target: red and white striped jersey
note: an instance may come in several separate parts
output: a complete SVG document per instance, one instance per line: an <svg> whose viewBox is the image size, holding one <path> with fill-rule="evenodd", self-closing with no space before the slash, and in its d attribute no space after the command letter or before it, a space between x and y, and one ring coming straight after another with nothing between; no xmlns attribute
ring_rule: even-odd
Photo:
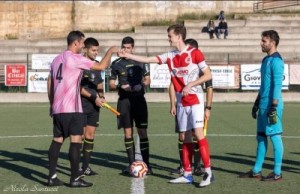
<svg viewBox="0 0 300 194"><path fill-rule="evenodd" d="M159 64L167 64L171 75L171 80L174 85L176 96L177 102L182 104L182 106L191 106L197 104L204 103L204 98L202 86L198 85L191 88L189 95L185 96L182 96L182 90L188 83L199 79L200 70L204 70L208 67L205 61L203 53L199 50L191 47L187 47L182 51L175 50L167 53L165 53L157 56L158 60L159 60Z"/></svg>

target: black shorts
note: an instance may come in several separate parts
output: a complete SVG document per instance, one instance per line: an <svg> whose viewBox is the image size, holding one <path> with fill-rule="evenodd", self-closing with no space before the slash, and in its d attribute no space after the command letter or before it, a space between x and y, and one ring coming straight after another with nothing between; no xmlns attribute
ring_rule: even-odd
<svg viewBox="0 0 300 194"><path fill-rule="evenodd" d="M99 122L100 108L93 103L89 100L86 98L82 98L82 105L83 111L85 118L85 126L88 125L92 126L97 127L99 126Z"/></svg>
<svg viewBox="0 0 300 194"><path fill-rule="evenodd" d="M99 126L99 120L100 112L95 110L94 111L86 113L84 113L85 126L87 125L97 127Z"/></svg>
<svg viewBox="0 0 300 194"><path fill-rule="evenodd" d="M66 138L70 136L71 135L83 135L84 120L84 116L83 113L61 113L59 114L54 114L53 117L53 136L56 137L61 137Z"/></svg>
<svg viewBox="0 0 300 194"><path fill-rule="evenodd" d="M121 114L117 119L118 129L123 128L132 128L133 126L133 121L135 122L135 126L138 128L144 128L144 129L148 128L148 113L147 104L144 96L140 96L136 96L123 98L121 96L118 100L117 109Z"/></svg>

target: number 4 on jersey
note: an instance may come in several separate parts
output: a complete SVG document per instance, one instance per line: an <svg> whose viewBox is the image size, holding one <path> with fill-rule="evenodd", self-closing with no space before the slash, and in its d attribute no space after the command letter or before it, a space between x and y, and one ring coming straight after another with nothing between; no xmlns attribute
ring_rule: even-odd
<svg viewBox="0 0 300 194"><path fill-rule="evenodd" d="M59 84L63 78L62 75L62 64L63 66L62 62L59 66L58 71L57 69L56 80L59 80Z"/></svg>

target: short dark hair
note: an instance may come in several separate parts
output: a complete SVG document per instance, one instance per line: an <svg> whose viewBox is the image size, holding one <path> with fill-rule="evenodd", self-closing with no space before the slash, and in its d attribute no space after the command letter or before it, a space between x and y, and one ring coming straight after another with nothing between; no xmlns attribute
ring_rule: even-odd
<svg viewBox="0 0 300 194"><path fill-rule="evenodd" d="M276 48L278 46L280 38L277 32L278 31L272 30L266 30L268 31L263 31L261 35L263 36L261 37L268 37L272 40L275 41Z"/></svg>
<svg viewBox="0 0 300 194"><path fill-rule="evenodd" d="M133 48L134 46L134 39L132 37L128 36L126 38L125 36L122 40L122 44L121 42L122 46L124 44L131 44Z"/></svg>
<svg viewBox="0 0 300 194"><path fill-rule="evenodd" d="M183 42L185 42L185 44L189 44L191 47L199 49L198 48L198 42L194 39L187 39Z"/></svg>
<svg viewBox="0 0 300 194"><path fill-rule="evenodd" d="M181 35L183 40L187 39L186 38L187 31L185 26L181 24L174 24L176 25L172 25L168 27L167 32L171 32L169 31L174 30L174 33L177 35Z"/></svg>
<svg viewBox="0 0 300 194"><path fill-rule="evenodd" d="M89 48L93 46L99 46L99 42L94 38L90 37L88 38L86 38L84 42L86 48Z"/></svg>
<svg viewBox="0 0 300 194"><path fill-rule="evenodd" d="M74 41L79 40L80 40L85 37L83 33L79 31L72 31L68 34L67 38L67 42L68 46L72 44Z"/></svg>

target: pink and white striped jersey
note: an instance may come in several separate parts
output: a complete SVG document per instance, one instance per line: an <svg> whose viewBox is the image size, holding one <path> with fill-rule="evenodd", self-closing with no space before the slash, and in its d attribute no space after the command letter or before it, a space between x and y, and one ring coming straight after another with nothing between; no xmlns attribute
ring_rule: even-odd
<svg viewBox="0 0 300 194"><path fill-rule="evenodd" d="M187 47L182 51L175 50L167 53L165 53L157 56L160 65L166 63L168 67L171 74L171 80L174 85L175 90L176 94L176 98L177 102L182 104L182 106L191 106L197 104L204 103L204 98L202 86L200 85L192 87L190 93L186 96L182 96L182 91L185 86L190 82L197 80L199 77L200 70L204 70L208 67L205 61L204 56L200 50L191 47Z"/></svg>
<svg viewBox="0 0 300 194"><path fill-rule="evenodd" d="M82 112L82 107L80 93L80 84L82 76L83 69L90 69L94 62L80 54L76 54L69 50L66 50L55 58L52 63L50 69L50 73L54 90L54 97L52 107L52 114L67 113Z"/></svg>

